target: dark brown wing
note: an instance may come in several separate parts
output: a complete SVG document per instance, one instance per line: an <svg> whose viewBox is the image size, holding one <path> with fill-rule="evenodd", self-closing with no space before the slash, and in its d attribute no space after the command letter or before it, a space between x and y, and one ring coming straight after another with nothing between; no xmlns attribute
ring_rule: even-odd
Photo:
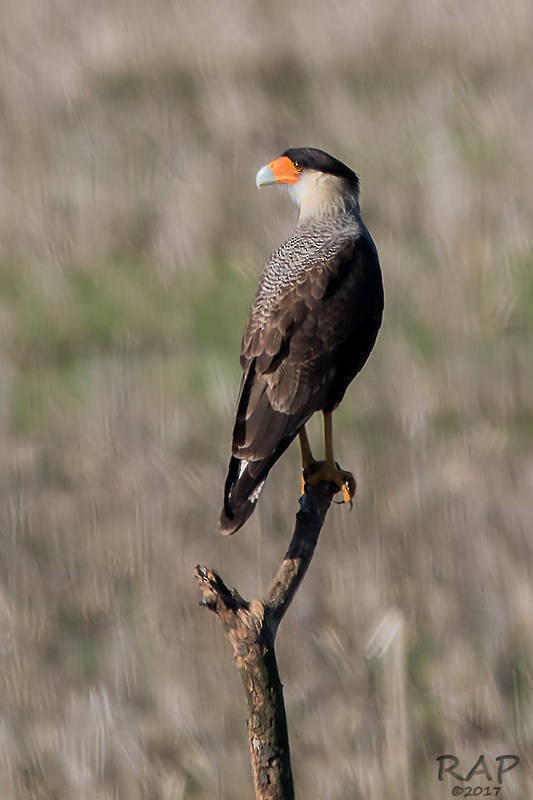
<svg viewBox="0 0 533 800"><path fill-rule="evenodd" d="M277 286L267 267L252 306L242 343L241 362L244 371L237 406L232 446L233 454L226 479L224 508L220 525L228 534L238 529L251 514L269 470L315 411L336 407L347 386L366 361L379 330L383 305L383 294L378 256L370 236L365 230L363 235L340 240L334 254L322 259L315 254L315 263L299 270L291 281L278 276Z"/></svg>

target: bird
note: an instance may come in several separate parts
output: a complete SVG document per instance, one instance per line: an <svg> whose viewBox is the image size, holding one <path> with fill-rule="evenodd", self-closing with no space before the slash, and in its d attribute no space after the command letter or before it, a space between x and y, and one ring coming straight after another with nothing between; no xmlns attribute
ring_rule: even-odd
<svg viewBox="0 0 533 800"><path fill-rule="evenodd" d="M302 489L326 480L351 505L356 486L354 476L336 463L333 448L332 414L342 400L349 384L362 368L373 349L382 322L384 295L381 268L376 247L360 216L359 179L355 171L321 149L309 147L290 148L257 171L256 187L277 185L285 189L299 210L296 227L288 239L272 253L262 272L242 338L240 360L242 371L220 522L221 533L232 534L244 525L254 510L270 470L298 435L302 460ZM323 412L325 460L314 460L305 426L315 412Z"/></svg>

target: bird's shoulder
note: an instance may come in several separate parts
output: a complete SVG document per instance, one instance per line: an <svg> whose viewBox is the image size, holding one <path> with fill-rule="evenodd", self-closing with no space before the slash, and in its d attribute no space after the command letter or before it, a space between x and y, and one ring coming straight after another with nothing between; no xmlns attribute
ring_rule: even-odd
<svg viewBox="0 0 533 800"><path fill-rule="evenodd" d="M294 232L270 257L263 272L250 312L243 336L241 351L241 366L245 369L251 359L261 357L260 367L270 370L285 356L291 337L303 335L308 338L321 321L336 316L333 306L324 316L323 301L335 304L335 297L341 287L346 291L341 304L347 304L359 281L359 272L380 267L374 245L360 218L347 215L336 219L306 221L297 227Z"/></svg>
<svg viewBox="0 0 533 800"><path fill-rule="evenodd" d="M368 234L359 217L350 214L336 217L305 220L297 226L289 238L273 251L266 264L261 278L260 285L271 276L279 277L286 276L290 280L310 270L325 268L349 247Z"/></svg>

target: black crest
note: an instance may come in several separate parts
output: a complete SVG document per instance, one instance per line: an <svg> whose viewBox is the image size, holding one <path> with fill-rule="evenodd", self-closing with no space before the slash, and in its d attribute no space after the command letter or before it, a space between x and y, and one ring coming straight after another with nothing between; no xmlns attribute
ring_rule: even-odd
<svg viewBox="0 0 533 800"><path fill-rule="evenodd" d="M285 151L282 155L300 163L305 168L312 169L329 174L344 178L359 187L359 180L356 173L339 160L333 157L324 151L316 148L305 147L301 148L291 148Z"/></svg>

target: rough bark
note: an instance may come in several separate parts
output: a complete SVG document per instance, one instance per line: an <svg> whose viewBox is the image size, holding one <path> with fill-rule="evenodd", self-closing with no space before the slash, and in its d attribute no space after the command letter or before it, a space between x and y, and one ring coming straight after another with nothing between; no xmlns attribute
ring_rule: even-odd
<svg viewBox="0 0 533 800"><path fill-rule="evenodd" d="M201 603L217 615L230 642L237 667L240 673L247 704L247 724L251 763L256 800L294 800L294 794L287 727L282 687L278 671L275 652L275 639L278 627L302 580L312 558L325 517L333 496L333 488L328 484L320 484L314 487L308 486L302 496L291 543L264 598L246 602L235 589L229 589L215 571L203 566L196 566L196 576L202 595Z"/></svg>

